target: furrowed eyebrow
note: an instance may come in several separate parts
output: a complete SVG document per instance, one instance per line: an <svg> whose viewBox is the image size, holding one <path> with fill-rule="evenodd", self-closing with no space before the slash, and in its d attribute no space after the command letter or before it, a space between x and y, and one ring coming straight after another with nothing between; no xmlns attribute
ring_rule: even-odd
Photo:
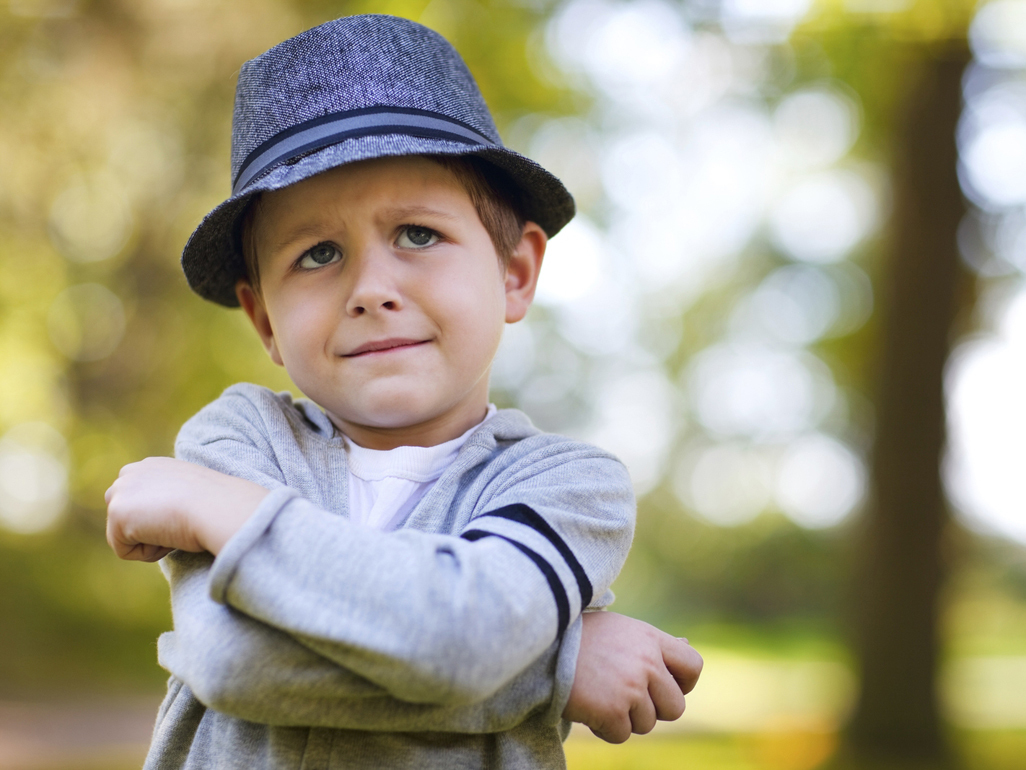
<svg viewBox="0 0 1026 770"><path fill-rule="evenodd" d="M313 240L318 240L323 239L323 229L312 225L299 225L294 228L287 230L277 238L270 245L270 253L274 254L278 254L299 242Z"/></svg>
<svg viewBox="0 0 1026 770"><path fill-rule="evenodd" d="M419 216L428 216L442 219L450 221L458 221L459 217L446 211L425 206L406 206L389 209L383 212L385 216L391 219L398 219L415 218Z"/></svg>
<svg viewBox="0 0 1026 770"><path fill-rule="evenodd" d="M299 242L314 240L323 240L323 230L315 224L298 224L293 228L289 228L272 242L268 251L272 254L278 254ZM403 220L421 217L430 217L451 222L458 222L460 217L441 209L433 208L429 206L411 205L387 209L381 212L381 217L393 220Z"/></svg>

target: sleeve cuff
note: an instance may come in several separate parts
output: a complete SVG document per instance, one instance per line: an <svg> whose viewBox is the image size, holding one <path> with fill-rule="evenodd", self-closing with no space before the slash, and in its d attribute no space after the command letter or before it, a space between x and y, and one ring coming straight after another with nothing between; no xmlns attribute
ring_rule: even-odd
<svg viewBox="0 0 1026 770"><path fill-rule="evenodd" d="M281 487L272 491L263 499L247 522L226 542L224 547L214 560L211 568L209 589L211 598L217 603L226 604L225 594L241 560L263 535L277 516L290 501L299 495L296 491L287 487Z"/></svg>
<svg viewBox="0 0 1026 770"><path fill-rule="evenodd" d="M576 620L568 626L559 649L554 678L553 694L549 712L545 720L551 724L558 724L562 719L562 714L568 702L574 680L583 627L582 619L579 615Z"/></svg>

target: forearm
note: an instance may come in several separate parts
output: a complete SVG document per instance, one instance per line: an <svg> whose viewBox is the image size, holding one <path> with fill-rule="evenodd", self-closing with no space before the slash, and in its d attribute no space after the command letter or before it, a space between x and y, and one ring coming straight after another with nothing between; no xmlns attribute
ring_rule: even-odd
<svg viewBox="0 0 1026 770"><path fill-rule="evenodd" d="M381 533L352 525L281 489L273 494L214 562L210 595L247 615L286 633L321 655L383 687L388 693L406 702L461 704L484 700L535 660L557 639L557 617L550 589L535 565L501 540L472 543L458 538L415 532Z"/></svg>
<svg viewBox="0 0 1026 770"><path fill-rule="evenodd" d="M382 687L313 651L291 636L210 599L208 591L210 556L177 552L168 557L162 565L171 581L175 631L161 637L159 648L160 664L188 685L201 702L218 711L250 721L283 726L309 726L367 730L481 733L508 730L533 714L544 712L554 723L561 714L572 684L579 629L573 626L561 645L552 645L516 677L490 697L478 703L463 705L406 702L392 696Z"/></svg>

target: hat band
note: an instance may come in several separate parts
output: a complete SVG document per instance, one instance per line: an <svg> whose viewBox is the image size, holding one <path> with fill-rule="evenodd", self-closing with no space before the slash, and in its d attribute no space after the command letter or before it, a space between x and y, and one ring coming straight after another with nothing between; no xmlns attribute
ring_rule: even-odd
<svg viewBox="0 0 1026 770"><path fill-rule="evenodd" d="M411 108L377 107L333 113L300 123L275 135L254 149L243 162L233 184L232 195L238 194L255 179L276 165L348 139L372 135L398 134L455 141L467 144L493 146L495 142L466 124L439 113Z"/></svg>

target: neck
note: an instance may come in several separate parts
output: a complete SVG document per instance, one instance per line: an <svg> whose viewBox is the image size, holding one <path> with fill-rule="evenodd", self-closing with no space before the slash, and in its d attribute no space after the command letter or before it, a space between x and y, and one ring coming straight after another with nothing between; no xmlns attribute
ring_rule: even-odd
<svg viewBox="0 0 1026 770"><path fill-rule="evenodd" d="M388 450L403 446L415 446L424 447L435 446L457 438L481 422L487 414L488 407L486 403L470 409L461 410L457 413L450 412L414 425L395 427L387 427L364 425L344 420L330 413L327 414L335 426L350 440L362 447L377 450Z"/></svg>

